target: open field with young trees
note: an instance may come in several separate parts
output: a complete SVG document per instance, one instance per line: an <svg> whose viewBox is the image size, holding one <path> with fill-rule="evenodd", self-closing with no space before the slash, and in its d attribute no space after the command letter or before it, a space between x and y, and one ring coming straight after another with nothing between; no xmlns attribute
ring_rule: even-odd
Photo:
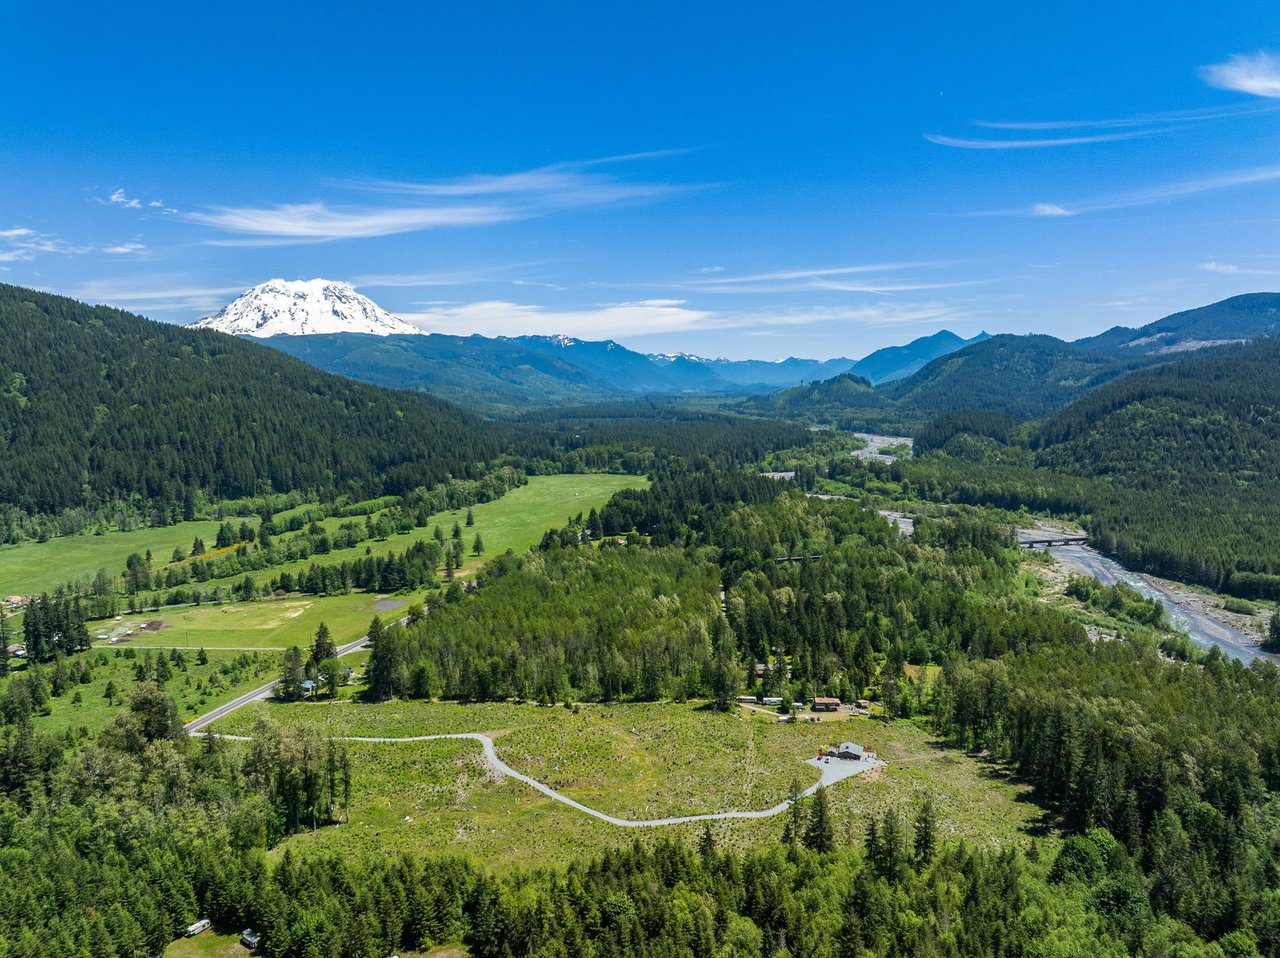
<svg viewBox="0 0 1280 958"><path fill-rule="evenodd" d="M845 840L861 839L871 821L892 808L913 808L930 795L938 806L941 833L979 845L1028 844L1033 836L1051 836L1042 809L1028 801L1028 790L982 760L946 749L917 725L852 716L818 723L787 724L747 710L717 711L704 702L582 704L572 709L525 704L404 701L369 705L346 698L335 703L257 703L214 725L223 734L252 735L259 720L316 730L325 735L392 738L477 731L493 737L500 758L513 768L600 812L635 820L769 808L818 780L817 770L803 762L821 749L849 739L877 751L888 767L878 772L845 780L827 789L835 828ZM289 847L464 854L503 868L572 859L596 846L617 846L666 834L697 838L703 826L690 824L636 830L607 824L545 797L523 783L503 779L487 767L478 744L470 741L410 741L394 743L348 742L355 773L349 823L338 829L297 836ZM785 813L770 819L715 821L711 826L721 845L743 847L780 837L790 817Z"/></svg>
<svg viewBox="0 0 1280 958"><path fill-rule="evenodd" d="M36 730L76 735L97 733L119 713L134 687L141 682L154 682L173 700L179 717L185 721L274 678L279 671L279 655L267 651L239 652L212 649L162 650L115 648L90 651L43 664L15 661L7 677L0 678L0 719L7 723L17 723L27 716Z"/></svg>
<svg viewBox="0 0 1280 958"><path fill-rule="evenodd" d="M116 645L157 648L285 649L293 645L307 646L322 621L343 642L359 636L375 614L393 620L446 579L447 570L430 569L429 588L397 589L393 595L373 589L327 595L306 594L176 606L136 612L123 611L119 622L113 616L87 623L92 637L116 635ZM384 538L376 535L353 549L316 554L307 560L246 574L255 581L255 597L266 580L290 576L304 577L309 569L404 555L414 544L434 544L437 528L446 542L455 541L463 545L463 558L454 575L470 576L489 559L510 550L521 553L537 543L548 528L602 507L616 490L645 487L648 481L642 477L596 474L576 474L535 477L496 500L431 515L425 524L400 534L389 528ZM209 595L220 588L229 601L246 575L237 575L200 584ZM328 533L349 520L332 516L318 523ZM375 527L388 512L385 508L369 515ZM481 538L481 552L475 552L476 537Z"/></svg>

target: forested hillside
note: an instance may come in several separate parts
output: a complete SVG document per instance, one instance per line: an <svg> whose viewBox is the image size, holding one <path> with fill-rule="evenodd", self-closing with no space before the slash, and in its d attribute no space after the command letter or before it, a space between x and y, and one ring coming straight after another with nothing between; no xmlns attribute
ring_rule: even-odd
<svg viewBox="0 0 1280 958"><path fill-rule="evenodd" d="M1233 297L1213 304L1177 313L1139 328L1116 327L1096 336L1078 340L1076 345L1089 349L1118 355L1133 354L1169 354L1205 346L1272 335L1280 332L1280 293L1253 293Z"/></svg>
<svg viewBox="0 0 1280 958"><path fill-rule="evenodd" d="M0 499L30 512L52 512L128 497L182 504L198 492L217 499L288 490L347 491L362 497L433 485L449 477L477 478L487 461L504 451L503 437L466 413L439 400L361 385L320 371L264 347L227 336L151 322L124 312L11 286L0 286Z"/></svg>
<svg viewBox="0 0 1280 958"><path fill-rule="evenodd" d="M531 404L541 407L595 400L618 393L606 380L559 357L531 349L513 341L445 335L380 336L348 333L344 334L270 337L263 343L332 373L392 388L417 390L474 408L497 412L518 411Z"/></svg>
<svg viewBox="0 0 1280 958"><path fill-rule="evenodd" d="M882 393L925 419L956 408L1008 413L1024 418L1038 418L1054 411L1125 370L1121 363L1048 336L1018 336L1000 335L931 362L914 375L883 387Z"/></svg>
<svg viewBox="0 0 1280 958"><path fill-rule="evenodd" d="M885 471L918 495L928 498L1074 514L1083 518L1095 542L1130 565L1165 576L1203 584L1249 598L1280 598L1280 339L1272 337L1244 345L1219 348L1130 374L1099 388L1041 424L1021 423L1005 414L963 411L940 415L917 432L916 458Z"/></svg>
<svg viewBox="0 0 1280 958"><path fill-rule="evenodd" d="M1095 642L1072 616L1018 587L1021 571L1007 528L968 518L919 523L909 539L854 503L816 501L759 477L711 470L672 474L545 539L539 554L502 560L469 595L456 594L406 628L375 629L368 690L374 699L391 695L640 697L702 694L726 708L761 656L792 666L781 693L798 697L827 691L879 697L891 724L914 716L954 749L982 748L1029 779L1066 841L996 849L949 839L944 810L925 802L891 810L854 837L832 819L822 792L780 819L776 835L745 851L721 851L710 829L696 843L656 839L567 867L499 876L471 862L428 856L265 854L285 834L341 820L358 767L316 732L258 725L244 747L184 737L162 686L140 681L119 719L95 739L69 749L18 715L0 750L0 819L13 868L0 869L0 947L20 955L156 953L196 917L264 931L268 955L380 955L462 941L475 956L902 955L1057 954L1239 956L1280 954L1280 903L1275 895L1280 673L1195 653L1175 638L1117 622L1115 641ZM598 539L633 525L639 534L626 547L597 548ZM943 663L933 684L914 679L906 664ZM760 681L767 695L785 681L776 669ZM717 614L716 579L726 588L727 616ZM630 604L621 616L607 613L619 594ZM776 561L797 552L821 556L809 562ZM660 645L639 641L639 630L663 635Z"/></svg>
<svg viewBox="0 0 1280 958"><path fill-rule="evenodd" d="M1243 595L1280 595L1280 339L1272 338L1136 373L1103 387L1049 420L1039 432L1036 460L1042 467L1076 476L1105 480L1097 485L1102 499L1092 508L1095 533L1104 547L1162 573L1228 587Z"/></svg>
<svg viewBox="0 0 1280 958"><path fill-rule="evenodd" d="M1124 360L1098 352L1093 352L1048 336L999 336L991 337L933 360L907 377L876 386L852 372L824 381L744 401L739 408L760 415L783 416L853 428L913 429L935 416L960 409L1000 413L1026 419L1044 417L1122 373L1152 360L1139 356Z"/></svg>

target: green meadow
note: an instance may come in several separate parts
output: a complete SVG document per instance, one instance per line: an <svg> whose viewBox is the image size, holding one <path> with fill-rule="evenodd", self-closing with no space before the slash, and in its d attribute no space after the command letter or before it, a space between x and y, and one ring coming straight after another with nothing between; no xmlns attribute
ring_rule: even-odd
<svg viewBox="0 0 1280 958"><path fill-rule="evenodd" d="M53 538L45 542L30 542L0 546L0 595L20 594L27 595L54 591L60 585L87 585L98 570L105 569L112 577L121 573L130 554L151 551L157 566L166 563L176 547L188 552L195 537L201 537L212 547L220 522L210 520L185 522L161 528L145 528L126 532L110 531L98 536L90 534ZM232 520L237 526L243 520L238 517ZM257 518L246 520L256 526Z"/></svg>
<svg viewBox="0 0 1280 958"><path fill-rule="evenodd" d="M100 638L96 644L111 647L252 649L277 650L309 645L321 622L326 624L339 644L360 637L374 615L397 620L411 603L420 601L430 593L421 592L410 595L383 596L361 592L329 597L294 596L241 603L163 608L156 611L122 615L119 620L101 620L89 623L91 636L108 635L118 630L132 630L132 635L118 636L115 644ZM563 525L575 515L603 505L617 490L647 486L644 477L594 474L539 476L497 500L473 506L474 527L463 527L468 559L460 574L471 575L489 557L511 550L520 553L537 544L547 529ZM370 540L353 549L310 558L306 561L253 573L260 580L288 571L299 573L313 564L402 551L416 540L430 538L437 524L449 535L455 522L464 525L466 509L434 515L427 527L383 540ZM482 556L471 555L471 544L479 533L486 547ZM331 518L325 522L335 527L342 520ZM208 590L220 583L214 580L203 585ZM232 585L236 579L226 579L221 584Z"/></svg>
<svg viewBox="0 0 1280 958"><path fill-rule="evenodd" d="M50 697L44 708L35 712L32 718L36 729L58 733L84 731L95 734L119 712L136 680L135 666L145 661L146 655L165 657L170 677L162 683L185 721L277 677L280 657L277 653L207 650L205 665L198 662L198 650L181 651L176 663L167 651L131 650L112 648L87 652L66 661L81 660L89 665L89 682L73 681L61 695ZM16 667L7 679L0 679L0 695L8 682L34 667L29 663L18 664L16 659L12 664ZM45 677L52 677L54 665L42 666ZM109 688L116 692L112 698L106 697Z"/></svg>
<svg viewBox="0 0 1280 958"><path fill-rule="evenodd" d="M274 577L286 572L296 575L304 572L313 564L327 564L403 551L414 543L431 539L437 525L448 538L455 523L461 526L466 560L461 571L465 574L479 568L486 558L510 550L520 553L538 543L549 528L563 526L578 513L601 507L619 490L647 487L649 481L643 477L609 474L570 474L531 477L526 485L513 489L499 499L471 506L475 526L465 527L466 508L433 514L426 526L382 539L370 539L351 549L319 555L252 574L257 579ZM232 586L242 577L209 580L205 587ZM330 532L349 519L332 517L319 523ZM482 556L472 555L472 546L477 533L482 537L485 550Z"/></svg>
<svg viewBox="0 0 1280 958"><path fill-rule="evenodd" d="M581 704L576 711L532 704L402 701L370 706L345 697L336 702L256 703L216 724L215 731L250 735L259 716L281 724L310 724L327 735L399 737L469 731L490 734L504 762L586 805L620 817L640 819L771 807L786 798L795 780L804 788L817 779L817 772L803 762L821 747L850 739L877 750L888 767L835 784L828 793L840 830L856 840L875 816L892 807L909 813L929 793L939 805L945 832L978 844L1027 843L1032 834L1047 834L1041 809L1029 800L1029 790L978 758L942 747L916 724L855 717L817 723L784 724L769 716L745 711L721 714L696 703ZM349 742L356 773L350 823L289 839L289 847L357 848L387 855L406 850L468 854L501 868L568 861L592 850L679 832L694 841L704 826L694 823L650 829L623 828L599 821L492 772L475 742L432 741L392 743ZM711 825L720 844L741 847L782 834L784 815L768 819L718 821Z"/></svg>

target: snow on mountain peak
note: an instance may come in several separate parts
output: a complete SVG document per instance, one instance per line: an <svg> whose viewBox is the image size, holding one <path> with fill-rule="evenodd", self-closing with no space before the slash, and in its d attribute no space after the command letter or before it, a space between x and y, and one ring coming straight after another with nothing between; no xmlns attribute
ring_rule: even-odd
<svg viewBox="0 0 1280 958"><path fill-rule="evenodd" d="M391 335L422 334L426 332L390 314L346 283L322 279L289 281L273 279L248 290L216 314L194 323L193 328L212 329L233 335L263 338L278 335L313 335L337 333L361 333L386 336Z"/></svg>

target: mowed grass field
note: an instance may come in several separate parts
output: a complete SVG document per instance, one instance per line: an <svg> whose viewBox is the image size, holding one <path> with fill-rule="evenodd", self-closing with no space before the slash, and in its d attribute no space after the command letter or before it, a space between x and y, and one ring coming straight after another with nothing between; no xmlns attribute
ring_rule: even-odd
<svg viewBox="0 0 1280 958"><path fill-rule="evenodd" d="M243 653L211 650L207 652L208 664L198 664L196 651L182 653L183 664L169 662L172 677L163 685L184 720L203 713L276 677L280 667L280 654L264 652ZM55 733L85 731L95 733L103 727L122 709L135 682L134 666L145 654L144 650L136 650L133 658L128 657L122 648L81 653L91 666L91 680L87 683L74 683L62 695L48 699L48 714L33 714L33 724L38 729ZM0 694L7 682L30 666L23 662L7 679L0 679ZM105 696L109 685L114 685L117 694L113 702ZM51 666L46 666L44 674L51 675ZM168 654L157 651L153 655Z"/></svg>
<svg viewBox="0 0 1280 958"><path fill-rule="evenodd" d="M370 555L375 556L402 552L415 542L431 539L438 524L448 539L455 523L461 525L466 558L461 573L473 572L488 558L511 549L519 554L538 543L549 528L562 526L578 513L603 506L616 491L647 487L649 481L644 477L609 474L573 474L530 477L527 484L512 490L500 499L472 506L474 527L465 527L466 508L433 514L425 527L379 540L366 540L354 548L320 555L253 574L259 580L289 572L295 576L306 571L312 564L334 564ZM205 588L234 585L242 575L206 582ZM472 545L477 534L482 536L485 551L480 557L472 555ZM321 525L331 531L350 519L334 518L322 521Z"/></svg>
<svg viewBox="0 0 1280 958"><path fill-rule="evenodd" d="M361 636L375 614L390 622L402 617L409 604L422 599L424 592L405 596L381 596L370 593L352 593L328 597L305 596L218 605L191 606L123 616L119 622L108 620L90 623L91 634L122 627L133 629L135 633L115 643L99 639L94 645L101 648L177 648L184 649L285 650L292 646L309 647L321 622L326 624L339 645ZM139 630L139 625L159 622L161 627Z"/></svg>
<svg viewBox="0 0 1280 958"><path fill-rule="evenodd" d="M111 647L242 649L280 650L309 645L321 621L327 625L339 645L361 636L375 614L388 621L400 618L410 603L423 600L427 591L409 595L381 596L362 592L330 597L298 596L213 606L163 608L155 612L123 615L120 621L102 620L89 623L91 636L124 627L135 631ZM535 477L499 500L473 506L474 527L464 528L467 561L460 574L471 575L486 559L512 549L519 554L537 543L548 528L564 525L572 516L602 506L616 491L648 485L644 477L590 474ZM373 556L403 550L417 539L430 538L437 523L450 535L453 523L465 524L465 509L433 516L428 527L379 541L369 541L353 549L253 573L259 581L287 570L302 572L312 563L335 563L365 555L366 547ZM475 535L480 534L486 547L483 556L470 555ZM138 630L141 624L159 622L159 629ZM210 591L217 582L212 580L203 587Z"/></svg>
<svg viewBox="0 0 1280 958"><path fill-rule="evenodd" d="M583 704L577 714L564 708L500 703L464 704L414 701L369 705L345 699L334 703L257 703L217 724L216 731L248 735L260 715L282 724L306 723L329 735L395 737L468 731L491 734L504 761L586 805L619 817L639 819L768 808L788 797L793 779L805 788L817 780L817 772L803 762L821 747L849 739L877 750L888 767L832 786L829 796L841 836L856 842L874 817L893 807L910 816L927 793L935 796L945 832L984 845L1026 841L1042 826L1043 811L1029 801L1028 791L979 759L940 746L920 726L856 717L821 723L783 724L768 716L744 711L722 714L695 703ZM353 845L385 855L404 850L466 853L501 867L564 862L601 848L678 832L693 841L704 826L691 824L648 829L621 828L590 817L543 796L522 783L502 779L486 766L478 742L348 743L356 770L351 823L289 840L294 844L351 850ZM739 847L779 836L786 821L779 816L762 820L731 820L711 824L720 843Z"/></svg>

